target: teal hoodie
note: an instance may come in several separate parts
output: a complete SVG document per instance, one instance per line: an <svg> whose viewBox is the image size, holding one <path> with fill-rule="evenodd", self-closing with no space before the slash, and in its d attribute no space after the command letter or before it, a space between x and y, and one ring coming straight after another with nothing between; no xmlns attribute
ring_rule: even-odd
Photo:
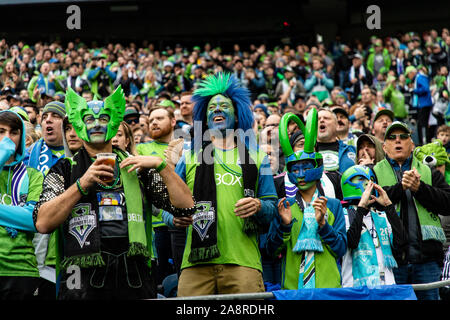
<svg viewBox="0 0 450 320"><path fill-rule="evenodd" d="M42 189L43 177L41 173L35 169L25 166L23 160L25 153L25 141L26 131L24 123L17 113L7 110L0 113L10 112L16 115L22 122L21 139L19 147L15 152L15 145L7 136L0 141L0 167L2 168L0 172L0 277L6 276L11 277L39 277L36 258L32 241L36 230L33 221L33 212L35 205L39 199ZM8 165L4 163L11 157L7 150L14 150L14 161Z"/></svg>
<svg viewBox="0 0 450 320"><path fill-rule="evenodd" d="M0 114L4 112L10 112L16 115L22 122L22 130L20 145L15 154L15 160L9 164L4 164L8 159L2 161L2 156L6 151L6 145L11 146L12 141L6 137L0 141L0 191L5 188L6 194L1 193L0 210L0 226L8 227L27 232L36 232L32 217L32 212L42 190L43 177L40 172L30 167L26 167L26 171L19 191L17 186L13 180L14 172L21 166L23 166L23 162L26 152L25 146L26 128L22 119L17 113L7 110L5 111L0 111ZM27 194L26 202L19 205L13 205L10 200L15 189L23 196Z"/></svg>

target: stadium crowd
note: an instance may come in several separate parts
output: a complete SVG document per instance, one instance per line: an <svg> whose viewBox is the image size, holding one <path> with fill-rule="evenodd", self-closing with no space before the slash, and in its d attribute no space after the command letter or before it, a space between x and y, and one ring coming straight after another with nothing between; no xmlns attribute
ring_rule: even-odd
<svg viewBox="0 0 450 320"><path fill-rule="evenodd" d="M124 44L88 45L78 39L68 42L9 43L8 39L0 39L0 261L0 299L56 299L64 299L173 297L223 293L260 292L265 290L340 287L364 285L425 283L450 279L450 185L450 115L449 104L450 32L447 28L420 33L408 32L385 38L373 36L366 42L345 43L338 37L329 43L264 45L252 44L243 49L237 42L229 52L208 43L190 48L177 44L160 48L149 42ZM238 138L212 136L214 168L206 164L193 167L188 151L203 132L230 120L229 129L250 129L256 138L257 149L239 147ZM107 170L95 161L95 153L116 151L121 167L107 174L115 179L112 186L104 188L94 170ZM118 235L138 234L134 249L141 252L145 237L150 243L148 264L128 257L128 244L114 240ZM73 219L86 214L73 211L82 201L98 211L96 223L72 226ZM141 189L150 194L148 202L132 194L132 180L122 169L122 165L137 168ZM144 202L151 221L144 217L147 237L131 222L136 211L130 203ZM450 287L416 292L418 299L449 299ZM109 144L95 150L93 127L104 125ZM89 269L79 283L71 281L70 264ZM83 105L93 110L92 117L76 118ZM98 240L101 255L85 248ZM235 85L248 91L248 106L245 102ZM124 112L113 109L111 100L118 105L123 96ZM116 110L102 118L102 108ZM120 115L115 128L112 124L115 112ZM240 157L254 158L254 167ZM24 189L21 173L28 173ZM203 218L193 218L194 207ZM365 244L375 253L367 256ZM71 235L82 248L77 250ZM215 219L204 218L213 211ZM228 84L219 90L221 80ZM58 211L68 213L61 218Z"/></svg>

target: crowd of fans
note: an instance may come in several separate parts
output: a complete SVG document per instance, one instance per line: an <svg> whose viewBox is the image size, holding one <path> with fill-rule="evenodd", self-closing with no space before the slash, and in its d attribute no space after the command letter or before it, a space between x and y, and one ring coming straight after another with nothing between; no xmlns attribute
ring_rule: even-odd
<svg viewBox="0 0 450 320"><path fill-rule="evenodd" d="M445 28L440 31L430 30L420 34L409 32L386 38L373 36L366 42L343 43L338 37L330 43L300 44L283 44L273 47L254 44L245 49L236 43L230 52L208 44L187 48L180 44L159 49L150 43L108 44L103 47L88 45L79 40L63 44L59 42L11 43L6 39L0 39L0 110L16 110L26 121L26 147L30 147L41 138L44 107L53 101L64 102L67 89L71 88L87 101L102 100L111 95L120 84L123 89L126 99L125 119L112 143L121 146L122 141L129 154L142 154L146 142L157 140L150 124L157 120L152 108L164 105L176 121L176 127L188 131L193 124L191 95L208 75L224 72L230 72L250 91L254 118L254 130L261 148L268 156L274 176L285 171L284 155L279 145L278 132L281 117L290 111L304 121L310 108L331 110L337 119L335 126L323 113L319 115L318 149L324 154L325 171L339 171L339 178L353 164L374 165L384 156L383 145L387 128L396 120L408 125L415 146L427 145L439 138L446 152L450 152L449 102L450 32ZM160 250L159 274L166 276L179 271L179 266L172 267L166 262L176 260L175 254L167 256ZM337 136L340 150L345 149L335 160L327 149ZM447 220L441 220L448 239L442 250L448 249L449 229ZM288 130L294 142L296 127L294 123ZM160 239L161 248L170 248L170 244ZM339 190L335 197L343 200ZM450 178L442 171L448 184ZM162 285L163 276L157 280ZM274 262L268 258L268 266Z"/></svg>

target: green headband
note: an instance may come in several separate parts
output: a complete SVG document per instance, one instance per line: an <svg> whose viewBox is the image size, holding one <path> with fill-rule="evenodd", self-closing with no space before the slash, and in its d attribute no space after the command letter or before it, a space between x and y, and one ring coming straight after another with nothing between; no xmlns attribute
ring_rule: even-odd
<svg viewBox="0 0 450 320"><path fill-rule="evenodd" d="M69 121L71 123L80 139L90 143L90 141L84 121L84 117L87 115L93 115L96 119L102 114L107 114L110 118L107 129L105 141L108 141L114 137L117 132L124 115L126 103L123 90L120 85L119 85L114 92L103 101L90 101L89 103L83 98L76 93L70 86L67 91L65 100L67 108L67 112Z"/></svg>

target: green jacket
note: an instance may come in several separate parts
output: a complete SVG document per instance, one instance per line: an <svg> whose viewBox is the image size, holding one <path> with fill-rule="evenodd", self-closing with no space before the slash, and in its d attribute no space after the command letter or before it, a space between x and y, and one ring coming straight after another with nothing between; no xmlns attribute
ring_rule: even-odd
<svg viewBox="0 0 450 320"><path fill-rule="evenodd" d="M389 84L383 91L383 96L385 100L385 102L390 104L392 109L394 113L395 118L399 118L402 119L406 118L408 114L405 105L405 98L403 94L397 87L392 84Z"/></svg>
<svg viewBox="0 0 450 320"><path fill-rule="evenodd" d="M367 68L373 75L374 73L374 64L375 52L372 48L371 51L367 59ZM391 65L391 59L388 51L385 47L382 52L384 63L384 67L387 69L385 70L389 70Z"/></svg>

